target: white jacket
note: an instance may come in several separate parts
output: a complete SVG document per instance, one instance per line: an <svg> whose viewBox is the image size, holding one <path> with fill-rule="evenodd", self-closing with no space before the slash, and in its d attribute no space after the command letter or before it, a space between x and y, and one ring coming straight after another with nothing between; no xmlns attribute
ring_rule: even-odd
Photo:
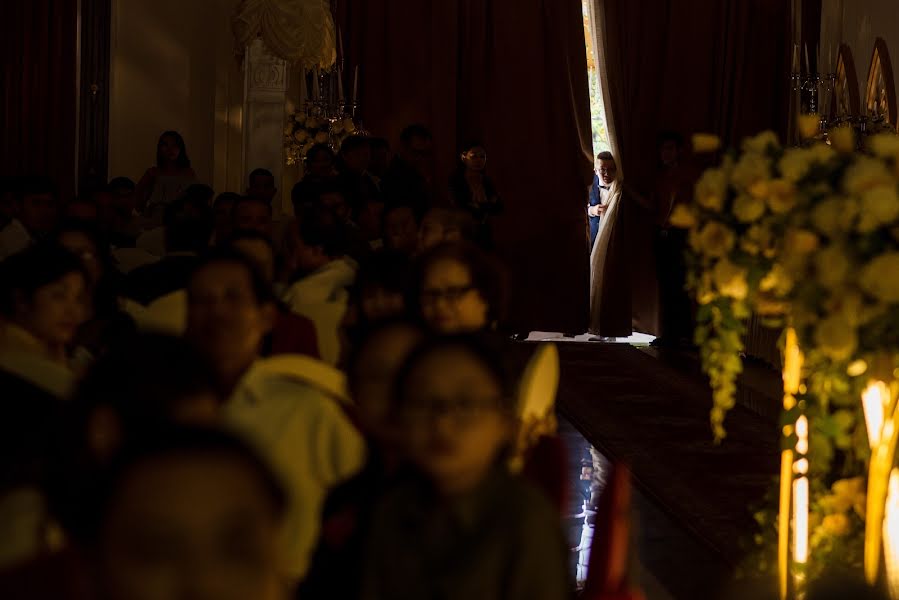
<svg viewBox="0 0 899 600"><path fill-rule="evenodd" d="M291 501L282 535L285 552L287 575L297 582L305 573L319 535L322 506L328 490L359 471L365 461L365 443L344 412L338 392L343 385L334 378L342 379L342 373L309 357L281 356L257 361L246 374L225 406L225 420L255 444L281 477L291 497Z"/></svg>
<svg viewBox="0 0 899 600"><path fill-rule="evenodd" d="M357 266L353 260L345 257L331 262L296 282L289 287L282 298L292 311L313 321L315 325L319 347L319 353L323 360L332 365L337 363L340 353L339 328L345 314L349 298L348 288L355 282Z"/></svg>

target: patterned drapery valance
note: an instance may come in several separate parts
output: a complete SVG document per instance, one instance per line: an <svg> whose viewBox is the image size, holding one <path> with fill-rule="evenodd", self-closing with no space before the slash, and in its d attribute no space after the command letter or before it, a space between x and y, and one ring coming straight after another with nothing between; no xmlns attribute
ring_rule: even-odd
<svg viewBox="0 0 899 600"><path fill-rule="evenodd" d="M238 48L245 48L257 37L261 38L270 52L283 59L307 69L316 67L328 68L334 63L336 55L335 28L328 0L242 0L233 19L233 28Z"/></svg>

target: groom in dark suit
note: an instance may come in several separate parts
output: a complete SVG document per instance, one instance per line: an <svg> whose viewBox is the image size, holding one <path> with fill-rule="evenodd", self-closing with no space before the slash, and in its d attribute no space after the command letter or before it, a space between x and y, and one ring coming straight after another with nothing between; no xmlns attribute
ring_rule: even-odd
<svg viewBox="0 0 899 600"><path fill-rule="evenodd" d="M595 173L590 190L587 210L590 228L590 250L592 250L599 228L601 217L605 213L608 200L607 196L611 185L617 176L617 167L613 155L607 151L598 153L595 164Z"/></svg>

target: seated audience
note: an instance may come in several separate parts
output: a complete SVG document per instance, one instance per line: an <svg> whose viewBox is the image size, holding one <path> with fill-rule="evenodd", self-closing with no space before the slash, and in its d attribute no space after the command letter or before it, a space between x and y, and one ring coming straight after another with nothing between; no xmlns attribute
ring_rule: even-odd
<svg viewBox="0 0 899 600"><path fill-rule="evenodd" d="M525 598L558 599L570 595L568 567L570 551L560 528L558 512L538 490L508 472L504 460L515 433L513 389L499 358L472 338L434 339L415 350L399 374L396 384L399 421L409 459L418 472L386 492L377 504L366 546L361 596L365 598L415 599L427 597L513 599Z"/></svg>
<svg viewBox="0 0 899 600"><path fill-rule="evenodd" d="M0 388L6 401L4 418L0 422L0 566L5 566L33 556L44 548L47 520L43 497L39 490L45 476L54 420L74 382L74 374L69 367L69 348L79 327L86 317L86 305L89 301L87 277L78 258L55 246L36 245L0 262Z"/></svg>
<svg viewBox="0 0 899 600"><path fill-rule="evenodd" d="M277 192L275 178L271 171L261 168L257 168L252 171L248 178L248 186L246 192L247 197L266 203L270 206Z"/></svg>
<svg viewBox="0 0 899 600"><path fill-rule="evenodd" d="M419 218L429 208L434 196L433 183L433 142L431 132L422 125L416 124L405 127L400 136L400 149L384 177L381 190L388 204L409 204Z"/></svg>
<svg viewBox="0 0 899 600"><path fill-rule="evenodd" d="M278 568L284 559L278 540L289 498L276 476L252 448L231 434L212 429L181 428L148 433L128 443L109 467L90 504L90 552L98 597L108 600L152 600L158 598L208 598L238 600L284 600L287 596L285 583Z"/></svg>
<svg viewBox="0 0 899 600"><path fill-rule="evenodd" d="M87 223L97 223L99 216L99 208L97 200L98 194L90 194L88 195L81 195L71 200L63 206L62 215L63 220L76 221Z"/></svg>
<svg viewBox="0 0 899 600"><path fill-rule="evenodd" d="M166 252L165 257L156 263L140 267L129 273L125 285L125 295L146 306L155 300L178 290L184 289L197 260L197 255L206 250L212 229L212 213L206 201L200 198L185 195L166 207L164 231Z"/></svg>
<svg viewBox="0 0 899 600"><path fill-rule="evenodd" d="M395 376L413 348L421 341L422 331L413 323L400 320L392 320L373 326L354 350L347 368L355 422L368 441L369 455L365 466L357 475L335 488L327 497L322 513L322 534L309 571L298 591L298 598L357 598L365 551L365 540L372 523L373 499L379 497L397 477L402 463L401 435L394 417L393 386Z"/></svg>
<svg viewBox="0 0 899 600"><path fill-rule="evenodd" d="M126 248L134 247L142 229L136 215L135 183L126 177L117 177L110 181L99 208L99 223L113 247Z"/></svg>
<svg viewBox="0 0 899 600"><path fill-rule="evenodd" d="M371 156L368 169L380 190L384 178L390 165L390 147L388 142L385 138L377 137L371 137L369 141Z"/></svg>
<svg viewBox="0 0 899 600"><path fill-rule="evenodd" d="M475 224L470 214L460 209L452 208L443 208L437 207L428 211L423 218L419 229L418 242L418 252L422 253L445 242L456 242L464 240L472 240L476 239Z"/></svg>
<svg viewBox="0 0 899 600"><path fill-rule="evenodd" d="M304 158L304 178L294 186L291 192L291 199L295 214L299 215L306 210L312 207L317 200L321 184L334 178L337 174L335 168L336 157L330 147L326 144L317 144L311 147Z"/></svg>
<svg viewBox="0 0 899 600"><path fill-rule="evenodd" d="M384 247L383 238L383 217L385 205L379 198L369 198L363 202L355 212L353 216L353 221L357 224L361 241L367 243L366 253L380 250Z"/></svg>
<svg viewBox="0 0 899 600"><path fill-rule="evenodd" d="M336 156L327 144L315 144L308 152L305 158L305 166L306 168L303 181L321 181L332 178L336 175Z"/></svg>
<svg viewBox="0 0 899 600"><path fill-rule="evenodd" d="M277 312L273 328L263 344L262 355L267 356L278 354L301 354L319 358L318 342L314 323L309 319L293 312L280 300L275 301ZM275 272L275 259L273 246L270 239L256 231L237 231L224 245L242 254L254 262L264 279L273 284Z"/></svg>
<svg viewBox="0 0 899 600"><path fill-rule="evenodd" d="M66 250L49 244L41 244L13 256L0 263L0 299L3 318L0 346L5 354L40 357L49 362L64 366L68 364L70 345L78 328L87 317L90 298L89 278L79 258Z"/></svg>
<svg viewBox="0 0 899 600"><path fill-rule="evenodd" d="M349 296L348 288L354 283L357 267L355 261L346 256L345 228L330 211L319 208L302 215L298 223L295 253L295 261L299 269L298 276L284 294L283 300L295 312L315 321L320 353L323 360L331 364L336 364L340 355L339 328L348 304Z"/></svg>
<svg viewBox="0 0 899 600"><path fill-rule="evenodd" d="M492 247L492 236L490 220L502 213L503 205L492 180L486 172L487 154L482 144L474 142L464 146L460 154L460 161L449 182L449 188L453 205L469 213L477 227L476 241L484 247Z"/></svg>
<svg viewBox="0 0 899 600"><path fill-rule="evenodd" d="M419 223L412 207L405 205L386 206L383 216L383 241L385 249L410 257L416 253L418 245Z"/></svg>
<svg viewBox="0 0 899 600"><path fill-rule="evenodd" d="M204 357L183 339L157 334L140 334L120 341L92 365L78 385L73 398L63 409L54 434L54 458L48 488L53 514L69 538L81 542L85 534L81 512L97 483L98 474L118 451L121 444L146 428L174 423L210 424L218 422L221 402L214 386L213 370Z"/></svg>
<svg viewBox="0 0 899 600"><path fill-rule="evenodd" d="M365 332L370 325L406 314L405 296L409 281L410 264L407 257L387 250L372 255L360 265L353 291L351 302L352 310L352 322L346 324L358 331Z"/></svg>
<svg viewBox="0 0 899 600"><path fill-rule="evenodd" d="M55 226L58 215L57 191L53 182L46 178L36 177L23 177L18 180L13 196L12 210L12 219L0 232L0 260L26 248L50 233Z"/></svg>
<svg viewBox="0 0 899 600"><path fill-rule="evenodd" d="M315 202L315 207L324 209L333 213L342 226L346 244L346 253L358 262L372 252L369 241L352 218L354 212L349 203L346 191L339 179L334 178L321 183L318 188L318 192Z"/></svg>
<svg viewBox="0 0 899 600"><path fill-rule="evenodd" d="M188 288L189 314L187 335L213 363L220 391L227 399L225 413L227 421L250 437L263 451L287 484L292 501L283 535L286 550L284 574L297 582L305 572L318 535L321 505L327 490L357 472L364 459L364 445L339 404L329 395L304 380L285 374L258 357L263 339L271 331L276 312L270 286L259 274L254 264L241 254L223 251L205 257L194 272Z"/></svg>
<svg viewBox="0 0 899 600"><path fill-rule="evenodd" d="M438 246L421 256L417 264L411 291L410 306L432 331L443 334L469 333L494 330L503 315L505 298L502 272L489 256L474 245L467 243L456 243Z"/></svg>
<svg viewBox="0 0 899 600"><path fill-rule="evenodd" d="M369 171L369 167L371 160L371 149L368 138L360 135L354 135L346 138L341 145L337 160L338 179L347 197L347 201L353 212L357 213L364 204L371 200L379 199L380 193L377 185Z"/></svg>
<svg viewBox="0 0 899 600"><path fill-rule="evenodd" d="M231 231L253 230L271 239L273 234L272 208L271 203L251 197L244 197L234 202L231 211Z"/></svg>
<svg viewBox="0 0 899 600"><path fill-rule="evenodd" d="M237 201L241 200L242 196L233 192L223 192L216 197L213 203L214 225L210 246L214 246L229 238L232 232L232 210Z"/></svg>
<svg viewBox="0 0 899 600"><path fill-rule="evenodd" d="M162 257L166 252L165 228L166 210L171 203L160 208L162 219L162 227L156 226L149 229L139 236L136 242L136 246L157 257ZM191 184L184 192L182 197L186 198L192 203L209 205L213 202L214 192L209 186L202 184ZM154 223L159 223L157 219Z"/></svg>
<svg viewBox="0 0 899 600"><path fill-rule="evenodd" d="M116 269L109 245L94 226L76 221L63 223L54 233L54 242L79 258L89 278L90 295L94 299L87 319L78 330L74 343L85 360L97 357L106 352L110 345L134 333L135 329L133 321L119 307L119 292L123 278Z"/></svg>
<svg viewBox="0 0 899 600"><path fill-rule="evenodd" d="M178 199L197 178L191 166L183 137L177 131L167 131L162 133L157 144L156 165L147 169L136 187L137 209L157 223L161 221L164 207Z"/></svg>

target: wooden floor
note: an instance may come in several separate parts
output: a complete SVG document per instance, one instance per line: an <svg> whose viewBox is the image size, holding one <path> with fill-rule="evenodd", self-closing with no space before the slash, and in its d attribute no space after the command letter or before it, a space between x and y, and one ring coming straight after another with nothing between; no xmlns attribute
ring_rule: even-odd
<svg viewBox="0 0 899 600"><path fill-rule="evenodd" d="M778 468L778 428L772 420L772 394L778 389L777 374L766 368L742 383L740 394L742 402L727 417L728 438L720 446L713 443L708 422L710 393L694 359L683 355L664 355L621 344L575 343L559 345L562 367L558 406L561 416L609 459L623 461L631 466L636 491L635 506L638 520L637 549L639 567L648 570L653 580L659 581L671 597L688 599L732 597L734 568L741 562L753 532L752 509L774 482Z"/></svg>

